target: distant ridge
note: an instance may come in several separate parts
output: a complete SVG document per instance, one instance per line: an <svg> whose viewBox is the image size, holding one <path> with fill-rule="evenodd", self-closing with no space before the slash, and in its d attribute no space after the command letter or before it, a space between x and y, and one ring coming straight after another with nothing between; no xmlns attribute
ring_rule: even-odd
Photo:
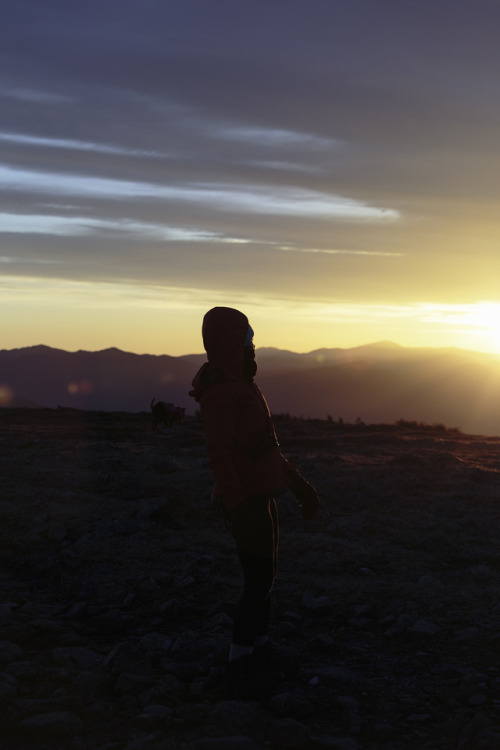
<svg viewBox="0 0 500 750"><path fill-rule="evenodd" d="M93 352L83 351L69 352L40 345L26 348L0 352L0 389L12 395L12 405L16 399L28 399L42 406L53 408L59 406L83 409L138 411L148 410L152 398L162 399L166 396L180 405L188 404L187 384L193 375L192 365L177 358L166 355L137 355L114 348Z"/></svg>
<svg viewBox="0 0 500 750"><path fill-rule="evenodd" d="M348 352L351 356L358 354L360 355L373 353L380 354L384 351L393 353L398 350L404 350L404 347L390 341L381 341L373 343L345 349L341 348L323 348L315 350L309 353L311 355L323 354L327 356L331 353L344 353Z"/></svg>
<svg viewBox="0 0 500 750"><path fill-rule="evenodd" d="M258 371L256 381L264 392L272 411L302 417L342 419L347 422L390 423L402 419L455 427L470 433L500 436L500 357L461 349L405 348L388 340L349 349L321 348L304 354L267 346L257 350ZM206 358L205 354L194 354L177 357L166 355L132 354L113 347L95 352L84 351L68 352L43 345L0 351L0 407L29 405L53 408L58 407L110 411L148 411L152 397L186 407L188 414L193 414L199 406L188 396L194 374Z"/></svg>

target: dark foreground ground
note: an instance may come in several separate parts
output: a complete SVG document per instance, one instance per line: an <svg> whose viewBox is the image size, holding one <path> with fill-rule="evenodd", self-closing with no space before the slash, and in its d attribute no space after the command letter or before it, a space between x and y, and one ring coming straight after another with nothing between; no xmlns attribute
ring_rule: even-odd
<svg viewBox="0 0 500 750"><path fill-rule="evenodd" d="M228 694L220 677L230 638L231 614L241 581L230 537L210 500L211 476L205 455L202 426L194 420L156 434L152 432L149 415L35 410L4 410L0 412L0 743L1 750L244 750L293 748L319 750L497 750L500 746L500 439L473 437L431 428L342 426L326 422L276 420L282 450L317 487L329 512L305 524L289 496L281 498L281 557L273 610L273 639L292 666L260 699Z"/></svg>

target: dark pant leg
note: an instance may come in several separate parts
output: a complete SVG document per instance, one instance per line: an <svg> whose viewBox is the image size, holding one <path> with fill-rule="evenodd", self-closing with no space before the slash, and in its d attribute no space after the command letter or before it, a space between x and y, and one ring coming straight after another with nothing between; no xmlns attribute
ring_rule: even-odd
<svg viewBox="0 0 500 750"><path fill-rule="evenodd" d="M275 499L261 498L247 501L232 512L232 530L244 576L244 589L235 614L233 632L233 643L251 646L256 638L267 634L269 626L271 599L271 592L276 574L278 550L278 517Z"/></svg>

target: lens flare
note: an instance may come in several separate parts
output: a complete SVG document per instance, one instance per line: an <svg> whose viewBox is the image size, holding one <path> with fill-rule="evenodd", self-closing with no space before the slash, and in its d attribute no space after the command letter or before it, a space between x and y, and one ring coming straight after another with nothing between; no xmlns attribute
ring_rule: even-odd
<svg viewBox="0 0 500 750"><path fill-rule="evenodd" d="M14 393L10 387L4 384L0 384L0 407L8 407L13 402L14 398Z"/></svg>
<svg viewBox="0 0 500 750"><path fill-rule="evenodd" d="M70 382L67 387L68 394L75 396L80 395L91 395L94 391L94 384L89 380L81 380L79 381Z"/></svg>

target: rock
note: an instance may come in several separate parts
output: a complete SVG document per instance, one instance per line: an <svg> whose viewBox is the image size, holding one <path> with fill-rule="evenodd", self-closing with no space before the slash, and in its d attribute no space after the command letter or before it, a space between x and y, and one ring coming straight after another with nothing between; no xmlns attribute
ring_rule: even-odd
<svg viewBox="0 0 500 750"><path fill-rule="evenodd" d="M472 626L455 632L453 633L452 640L458 642L463 642L472 641L476 639L480 636L480 632L479 628L475 626Z"/></svg>
<svg viewBox="0 0 500 750"><path fill-rule="evenodd" d="M414 623L412 618L405 614L400 614L397 618L385 633L386 638L391 638L396 637L405 633Z"/></svg>
<svg viewBox="0 0 500 750"><path fill-rule="evenodd" d="M339 666L327 666L314 669L315 674L310 674L310 679L319 678L319 684L323 683L329 686L337 688L345 686L355 689L360 689L365 687L369 684L369 680L361 674L347 668Z"/></svg>
<svg viewBox="0 0 500 750"><path fill-rule="evenodd" d="M267 708L279 717L294 717L300 720L305 720L314 713L314 705L308 700L303 691L290 691L292 692L282 693L272 696L267 703Z"/></svg>
<svg viewBox="0 0 500 750"><path fill-rule="evenodd" d="M17 679L10 674L0 672L0 702L6 702L10 699L14 698L18 693L19 688Z"/></svg>
<svg viewBox="0 0 500 750"><path fill-rule="evenodd" d="M87 648L72 646L74 647L60 647L53 650L53 656L54 660L62 664L74 665L79 669L83 670L88 669L97 669L102 662L102 656L94 651Z"/></svg>
<svg viewBox="0 0 500 750"><path fill-rule="evenodd" d="M490 580L493 574L491 568L485 565L477 565L479 566L474 566L469 569L468 572L472 579L476 581L486 581Z"/></svg>
<svg viewBox="0 0 500 750"><path fill-rule="evenodd" d="M334 738L331 746L332 750L358 750L359 746L357 741L352 738L344 737L339 738Z"/></svg>
<svg viewBox="0 0 500 750"><path fill-rule="evenodd" d="M482 713L477 713L467 722L460 735L458 746L459 750L474 750L477 748L481 747L480 741L489 733L489 723L487 717ZM486 746L487 750L490 750L487 745Z"/></svg>
<svg viewBox="0 0 500 750"><path fill-rule="evenodd" d="M411 632L431 636L435 635L441 631L441 628L433 623L425 620L417 620L409 629Z"/></svg>
<svg viewBox="0 0 500 750"><path fill-rule="evenodd" d="M370 568L365 566L360 568L360 572L362 576L369 577L375 577L378 575Z"/></svg>
<svg viewBox="0 0 500 750"><path fill-rule="evenodd" d="M308 738L306 726L291 718L285 718L274 722L271 727L269 735L272 741L281 748L305 748Z"/></svg>
<svg viewBox="0 0 500 750"><path fill-rule="evenodd" d="M16 644L12 642L8 641L0 641L0 664L7 664L13 661L22 659L24 653L22 649Z"/></svg>
<svg viewBox="0 0 500 750"><path fill-rule="evenodd" d="M179 698L184 697L186 690L185 684L173 674L166 674L161 677L161 688L165 693Z"/></svg>
<svg viewBox="0 0 500 750"><path fill-rule="evenodd" d="M76 696L82 700L90 700L91 698L101 694L106 694L108 689L108 683L105 675L99 670L83 670L78 672L70 684L68 690L72 695Z"/></svg>
<svg viewBox="0 0 500 750"><path fill-rule="evenodd" d="M87 621L87 625L94 630L106 634L117 636L129 632L133 627L135 623L134 618L119 609L113 608L109 609L91 617Z"/></svg>
<svg viewBox="0 0 500 750"><path fill-rule="evenodd" d="M346 737L334 737L327 735L323 735L317 738L316 737L312 738L314 750L358 750L359 746L358 743L355 739Z"/></svg>
<svg viewBox="0 0 500 750"><path fill-rule="evenodd" d="M207 720L207 725L215 727L225 733L232 733L239 730L246 735L252 735L255 730L263 731L264 727L263 716L254 703L234 700L227 700L221 702L212 709L208 715Z"/></svg>
<svg viewBox="0 0 500 750"><path fill-rule="evenodd" d="M127 642L117 644L108 654L103 662L106 667L110 669L113 674L118 675L122 673L145 675L152 674L152 666L147 651Z"/></svg>
<svg viewBox="0 0 500 750"><path fill-rule="evenodd" d="M48 713L36 714L21 721L20 726L22 731L42 741L51 740L69 740L81 733L84 728L84 724L78 716L71 712L52 712Z"/></svg>
<svg viewBox="0 0 500 750"><path fill-rule="evenodd" d="M418 582L419 586L430 591L441 591L446 587L441 580L433 576L427 575L419 577Z"/></svg>
<svg viewBox="0 0 500 750"><path fill-rule="evenodd" d="M484 694L479 693L471 695L467 699L467 704L473 707L483 706L489 702L488 696Z"/></svg>
<svg viewBox="0 0 500 750"><path fill-rule="evenodd" d="M7 602L3 602L0 606L0 625L4 626L10 623L12 616L12 612L11 605Z"/></svg>
<svg viewBox="0 0 500 750"><path fill-rule="evenodd" d="M360 702L352 696L339 695L337 698L337 704L341 707L343 712L342 719L342 727L348 730L350 734L358 735L361 729L360 706Z"/></svg>
<svg viewBox="0 0 500 750"><path fill-rule="evenodd" d="M177 679L171 682L173 685L182 683L191 682L200 676L200 662L184 661L174 659L166 658L161 660L161 667L166 676L170 676Z"/></svg>
<svg viewBox="0 0 500 750"><path fill-rule="evenodd" d="M124 750L173 750L173 746L169 740L165 736L164 732L155 732L148 735L136 738L132 740L125 745ZM116 745L110 745L103 749L105 750L115 750Z"/></svg>
<svg viewBox="0 0 500 750"><path fill-rule="evenodd" d="M418 713L409 715L406 720L407 722L415 724L420 724L430 722L432 719L432 715L428 713L424 712L425 713Z"/></svg>
<svg viewBox="0 0 500 750"><path fill-rule="evenodd" d="M301 605L308 613L319 616L326 615L330 613L333 607L331 599L325 595L316 597L310 594L305 594L302 598Z"/></svg>
<svg viewBox="0 0 500 750"><path fill-rule="evenodd" d="M163 523L171 527L175 524L169 506L167 497L159 497L155 498L141 498L140 503L137 509L137 520L141 522L154 522Z"/></svg>
<svg viewBox="0 0 500 750"><path fill-rule="evenodd" d="M196 741L190 748L190 750L259 750L259 748L249 737L241 736L229 736L227 737L212 738L214 739L207 738Z"/></svg>
<svg viewBox="0 0 500 750"><path fill-rule="evenodd" d="M388 722L379 722L374 725L373 730L374 738L380 742L384 742L392 738L395 732L394 726Z"/></svg>
<svg viewBox="0 0 500 750"><path fill-rule="evenodd" d="M155 683L149 674L127 673L124 672L119 675L115 683L114 688L117 695L135 695L144 691L148 687Z"/></svg>
<svg viewBox="0 0 500 750"><path fill-rule="evenodd" d="M21 681L26 680L30 680L39 674L39 670L35 664L31 661L19 661L11 662L6 668L6 672Z"/></svg>
<svg viewBox="0 0 500 750"><path fill-rule="evenodd" d="M278 639L283 639L292 638L298 634L298 627L293 623L286 620L278 623L275 629L275 634Z"/></svg>
<svg viewBox="0 0 500 750"><path fill-rule="evenodd" d="M143 652L147 651L151 656L151 652L158 654L166 655L172 646L173 640L165 634L152 631L147 633L140 638L138 645Z"/></svg>
<svg viewBox="0 0 500 750"><path fill-rule="evenodd" d="M149 731L158 730L164 730L172 724L173 711L165 705L148 705L137 718L137 723L142 728Z"/></svg>

